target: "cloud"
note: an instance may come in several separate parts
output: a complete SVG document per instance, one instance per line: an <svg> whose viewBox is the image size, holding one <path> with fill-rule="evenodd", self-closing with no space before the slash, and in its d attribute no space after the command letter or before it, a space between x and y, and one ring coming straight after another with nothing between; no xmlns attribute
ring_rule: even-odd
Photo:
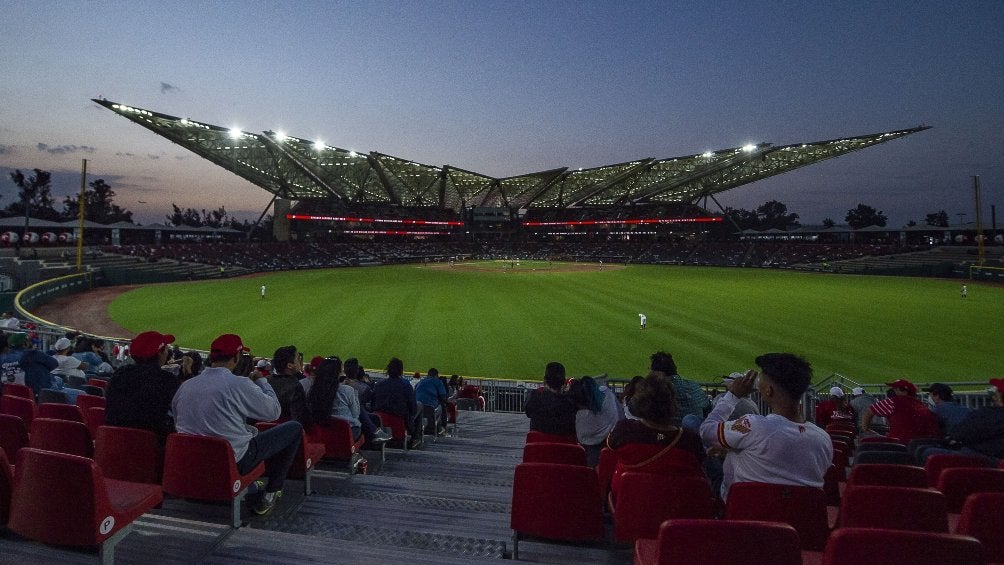
<svg viewBox="0 0 1004 565"><path fill-rule="evenodd" d="M8 155L13 154L17 152L17 147L13 145L0 144L0 155Z"/></svg>
<svg viewBox="0 0 1004 565"><path fill-rule="evenodd" d="M92 153L96 150L94 147L82 145L65 145L51 146L47 144L39 142L36 146L38 151L57 155L81 152L88 153Z"/></svg>
<svg viewBox="0 0 1004 565"><path fill-rule="evenodd" d="M160 88L161 94L165 94L181 92L181 89L170 84L162 81L160 84Z"/></svg>

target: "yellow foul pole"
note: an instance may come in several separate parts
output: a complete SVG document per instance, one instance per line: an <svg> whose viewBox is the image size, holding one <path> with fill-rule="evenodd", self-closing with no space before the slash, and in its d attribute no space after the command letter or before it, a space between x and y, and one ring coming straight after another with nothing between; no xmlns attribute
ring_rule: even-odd
<svg viewBox="0 0 1004 565"><path fill-rule="evenodd" d="M79 226L77 242L76 267L77 272L83 272L83 265L82 263L83 255L84 226L85 214L86 170L87 166L87 160L82 158L82 168L80 192L78 201L79 207Z"/></svg>

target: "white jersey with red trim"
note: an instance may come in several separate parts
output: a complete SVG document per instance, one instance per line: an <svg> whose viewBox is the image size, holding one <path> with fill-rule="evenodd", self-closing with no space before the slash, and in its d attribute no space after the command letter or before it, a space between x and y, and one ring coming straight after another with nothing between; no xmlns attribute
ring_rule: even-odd
<svg viewBox="0 0 1004 565"><path fill-rule="evenodd" d="M749 414L732 421L725 421L740 399L729 392L723 396L702 424L700 430L702 439L707 447L721 447L728 450L724 465L724 477L721 497L725 499L729 486L739 482L760 482L801 486L822 487L824 476L832 462L833 453L831 439L825 431L811 423L797 423L775 414L764 416Z"/></svg>

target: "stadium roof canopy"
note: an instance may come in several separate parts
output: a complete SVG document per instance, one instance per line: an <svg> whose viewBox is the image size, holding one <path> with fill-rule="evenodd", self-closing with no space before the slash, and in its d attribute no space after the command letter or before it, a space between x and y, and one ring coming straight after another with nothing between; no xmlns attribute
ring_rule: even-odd
<svg viewBox="0 0 1004 565"><path fill-rule="evenodd" d="M699 199L781 173L928 129L926 126L860 136L780 146L765 143L664 159L644 158L633 161L587 169L571 170L565 167L505 178L497 178L451 166L428 165L376 152L362 154L268 131L256 134L180 118L100 99L93 101L240 176L279 197L292 200L324 199L343 204L381 204L458 209L475 206L493 206L513 208L567 208L667 203L696 203Z"/></svg>

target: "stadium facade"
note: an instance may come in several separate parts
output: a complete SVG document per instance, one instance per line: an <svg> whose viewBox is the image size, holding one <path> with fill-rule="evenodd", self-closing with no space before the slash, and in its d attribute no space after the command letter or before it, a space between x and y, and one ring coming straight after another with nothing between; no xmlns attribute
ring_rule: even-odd
<svg viewBox="0 0 1004 565"><path fill-rule="evenodd" d="M279 240L335 233L339 236L372 237L377 235L499 237L542 237L602 230L605 235L657 234L684 229L699 233L715 223L732 232L715 195L749 183L925 130L926 126L828 140L777 146L765 143L669 158L646 158L593 168L572 170L564 167L500 178L448 165L429 165L377 152L359 153L269 131L254 134L101 99L94 102L240 176L274 195L261 217L274 205L275 235ZM709 199L718 212L710 212Z"/></svg>

